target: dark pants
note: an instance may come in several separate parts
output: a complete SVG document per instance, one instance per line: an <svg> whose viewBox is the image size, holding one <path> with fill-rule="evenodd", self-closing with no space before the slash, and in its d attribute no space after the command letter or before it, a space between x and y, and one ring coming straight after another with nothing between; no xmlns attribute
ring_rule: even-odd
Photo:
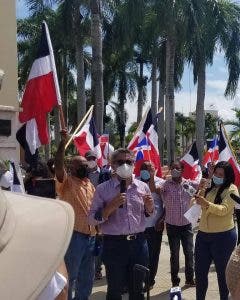
<svg viewBox="0 0 240 300"><path fill-rule="evenodd" d="M145 232L147 240L149 255L149 263L150 275L149 282L150 286L155 284L155 277L157 273L158 267L159 257L161 248L162 236L162 231L156 231L154 227L148 227L150 228L146 228Z"/></svg>
<svg viewBox="0 0 240 300"><path fill-rule="evenodd" d="M103 236L101 235L96 235L96 241L98 245L100 248L100 250L95 257L95 276L99 274L101 274L102 268L102 252Z"/></svg>
<svg viewBox="0 0 240 300"><path fill-rule="evenodd" d="M237 224L237 231L238 235L237 244L238 246L240 243L240 209L235 209L235 212Z"/></svg>
<svg viewBox="0 0 240 300"><path fill-rule="evenodd" d="M167 224L166 225L168 238L170 250L170 258L171 274L172 286L178 286L180 282L180 278L178 277L179 267L179 263L180 241L182 245L185 258L185 277L187 282L193 281L194 274L193 243L193 234L191 224L183 226L178 226Z"/></svg>
<svg viewBox="0 0 240 300"><path fill-rule="evenodd" d="M65 262L68 273L69 279L68 300L88 300L91 294L93 284L94 276L94 258L93 254L95 242L95 237L91 237L85 234L79 233L81 232L74 231L67 251L65 257Z"/></svg>
<svg viewBox="0 0 240 300"><path fill-rule="evenodd" d="M214 233L206 233L199 231L196 237L195 250L195 263L196 285L196 300L204 300L205 298L208 286L208 274L212 259L215 265L217 274L220 296L220 300L227 300L229 292L226 283L225 272L226 266L234 248L236 244L237 237L235 228L226 232Z"/></svg>
<svg viewBox="0 0 240 300"><path fill-rule="evenodd" d="M147 242L143 234L135 240L117 239L116 238L112 239L104 237L102 258L105 265L107 282L108 285L107 290L107 300L122 300L122 292L127 282L127 286L129 293L129 300L143 300L144 298L143 289L144 275L138 273L135 279L135 289L134 286L134 279L133 268L135 264L139 264L144 266L148 266L148 251Z"/></svg>

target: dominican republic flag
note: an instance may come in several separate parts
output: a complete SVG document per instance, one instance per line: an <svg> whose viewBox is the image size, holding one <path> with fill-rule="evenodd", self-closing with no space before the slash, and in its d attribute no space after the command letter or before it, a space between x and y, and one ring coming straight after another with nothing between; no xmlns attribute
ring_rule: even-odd
<svg viewBox="0 0 240 300"><path fill-rule="evenodd" d="M100 148L99 138L96 129L94 118L92 113L91 112L85 124L82 128L75 136L73 140L76 147L80 155L84 156L86 152L90 150L94 151L98 160L98 164L101 166L102 165L101 161L102 157L101 146Z"/></svg>
<svg viewBox="0 0 240 300"><path fill-rule="evenodd" d="M26 142L28 145L30 153L34 155L39 147L49 143L49 132L47 122L47 113L51 112L55 105L61 105L61 99L60 94L53 51L48 28L46 23L43 21L41 37L36 58L31 68L21 104L22 110L19 114L19 119L20 123L25 123Z"/></svg>
<svg viewBox="0 0 240 300"><path fill-rule="evenodd" d="M235 175L235 184L238 188L240 185L240 169L239 165L236 160L231 149L227 138L226 133L222 124L220 124L219 141L218 140L219 152L219 162L222 161L227 161L232 165Z"/></svg>
<svg viewBox="0 0 240 300"><path fill-rule="evenodd" d="M128 145L128 149L133 150L135 153L136 161L135 166L135 170L134 172L136 176L140 176L140 169L142 162L147 160L152 162L156 170L156 176L162 177L161 163L158 148L157 122L156 117L153 122L153 119L151 109L146 112L145 116L140 123L139 127L134 136Z"/></svg>
<svg viewBox="0 0 240 300"><path fill-rule="evenodd" d="M207 151L204 156L203 159L203 163L202 163L207 169L207 164L210 162L214 162L214 163L218 161L219 159L218 141L218 139L217 137L209 141L207 141Z"/></svg>
<svg viewBox="0 0 240 300"><path fill-rule="evenodd" d="M189 150L183 157L181 160L181 162L184 166L184 168L182 176L183 178L193 180L197 180L200 178L201 174L201 170L199 164L199 157L197 149L196 142L194 142Z"/></svg>
<svg viewBox="0 0 240 300"><path fill-rule="evenodd" d="M12 174L13 182L11 186L11 191L13 192L24 193L23 181L21 179L21 182L19 176L21 175L20 172L21 172L19 168L19 172L18 173L14 162L12 161L10 161L10 173Z"/></svg>
<svg viewBox="0 0 240 300"><path fill-rule="evenodd" d="M104 166L109 165L109 158L114 150L114 148L109 142L109 134L102 134L99 139L101 151L102 153L102 166Z"/></svg>

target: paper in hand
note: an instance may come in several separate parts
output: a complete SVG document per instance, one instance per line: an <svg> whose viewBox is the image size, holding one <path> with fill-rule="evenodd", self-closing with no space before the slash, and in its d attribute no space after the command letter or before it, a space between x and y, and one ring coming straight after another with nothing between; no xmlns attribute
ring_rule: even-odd
<svg viewBox="0 0 240 300"><path fill-rule="evenodd" d="M194 227L196 226L201 213L201 206L198 204L193 204L193 205L184 215L185 218L191 223L192 223L193 228Z"/></svg>

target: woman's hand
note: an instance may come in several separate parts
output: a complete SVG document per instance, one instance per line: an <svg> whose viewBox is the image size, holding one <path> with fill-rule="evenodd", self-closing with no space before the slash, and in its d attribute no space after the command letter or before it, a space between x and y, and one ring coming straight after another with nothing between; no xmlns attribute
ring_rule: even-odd
<svg viewBox="0 0 240 300"><path fill-rule="evenodd" d="M201 205L201 207L207 208L209 207L209 203L204 197L197 195L195 195L195 199L197 204Z"/></svg>

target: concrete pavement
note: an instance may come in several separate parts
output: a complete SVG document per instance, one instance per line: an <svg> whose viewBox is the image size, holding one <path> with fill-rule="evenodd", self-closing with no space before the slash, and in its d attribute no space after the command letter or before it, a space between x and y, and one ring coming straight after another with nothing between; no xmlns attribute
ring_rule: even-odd
<svg viewBox="0 0 240 300"><path fill-rule="evenodd" d="M163 235L162 247L160 255L160 258L158 272L156 279L156 283L153 290L151 290L150 294L152 300L169 300L169 290L171 287L170 270L169 257L170 259L169 250L168 240L166 234ZM184 300L195 300L195 288L185 288L184 285L185 281L184 270L184 258L183 253L181 248L180 267L180 273L179 273L181 280L180 286L182 287L182 294ZM212 265L210 269L209 276L209 286L207 294L206 300L218 300L219 296L217 280L214 265ZM106 282L105 277L103 279L95 282L92 295L91 300L104 300L106 296ZM127 300L128 298L126 294L123 298L123 300Z"/></svg>

